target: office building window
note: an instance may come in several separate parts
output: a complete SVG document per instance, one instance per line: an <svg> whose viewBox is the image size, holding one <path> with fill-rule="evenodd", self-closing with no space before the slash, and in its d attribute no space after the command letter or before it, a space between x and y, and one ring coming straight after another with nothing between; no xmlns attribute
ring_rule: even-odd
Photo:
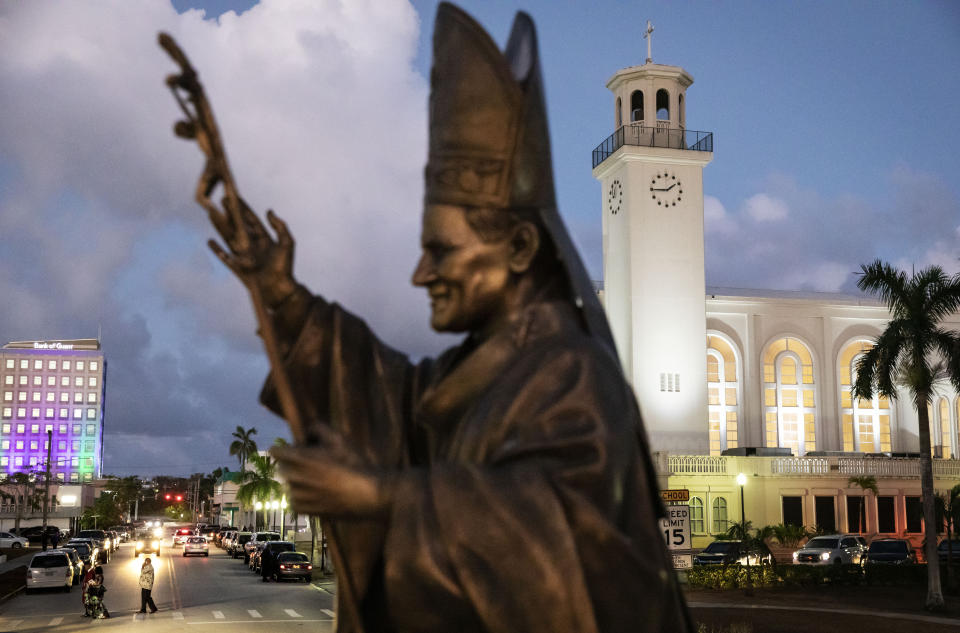
<svg viewBox="0 0 960 633"><path fill-rule="evenodd" d="M23 466L24 460L23 461L23 456L16 456L14 460L15 467L16 466Z"/></svg>
<svg viewBox="0 0 960 633"><path fill-rule="evenodd" d="M48 369L51 370L56 370L57 368L57 361L55 360L49 360L48 365Z"/></svg>
<svg viewBox="0 0 960 633"><path fill-rule="evenodd" d="M76 370L79 371L83 371L84 369L84 361L80 360L79 359L76 363Z"/></svg>
<svg viewBox="0 0 960 633"><path fill-rule="evenodd" d="M60 402L64 403L68 403L69 401L69 393L67 392L61 392L60 395Z"/></svg>
<svg viewBox="0 0 960 633"><path fill-rule="evenodd" d="M86 427L86 435L91 436L95 435L96 433L96 425L94 424L87 424Z"/></svg>
<svg viewBox="0 0 960 633"><path fill-rule="evenodd" d="M31 400L34 402L40 402L41 400L41 393L38 391L34 391L31 396Z"/></svg>
<svg viewBox="0 0 960 633"><path fill-rule="evenodd" d="M58 429L58 433L62 434L66 434L68 431L67 425L63 423L60 423Z"/></svg>
<svg viewBox="0 0 960 633"><path fill-rule="evenodd" d="M16 440L15 446L16 450L23 450L24 446L24 440L20 439L22 440Z"/></svg>
<svg viewBox="0 0 960 633"><path fill-rule="evenodd" d="M34 364L34 369L37 370L42 370L43 366L43 363L42 359L35 359Z"/></svg>
<svg viewBox="0 0 960 633"><path fill-rule="evenodd" d="M56 476L58 481L63 483L65 475L63 472L57 472Z"/></svg>
<svg viewBox="0 0 960 633"><path fill-rule="evenodd" d="M87 411L87 419L90 420L95 420L97 416L97 410L94 408L88 408Z"/></svg>
<svg viewBox="0 0 960 633"><path fill-rule="evenodd" d="M9 450L10 446L10 440L6 439L2 439L4 440L0 440L0 449L5 450Z"/></svg>
<svg viewBox="0 0 960 633"><path fill-rule="evenodd" d="M90 403L96 403L97 401L97 394L94 392L89 392L87 395L87 402Z"/></svg>
<svg viewBox="0 0 960 633"><path fill-rule="evenodd" d="M22 434L26 432L26 428L25 424L21 423L20 422L17 426L16 432L19 434Z"/></svg>
<svg viewBox="0 0 960 633"><path fill-rule="evenodd" d="M6 418L11 418L12 416L12 407L4 407L3 410L3 417ZM7 426L9 425L4 425Z"/></svg>
<svg viewBox="0 0 960 633"><path fill-rule="evenodd" d="M12 359L7 359L6 362L6 368L9 369L14 369L15 367L14 360Z"/></svg>
<svg viewBox="0 0 960 633"><path fill-rule="evenodd" d="M78 387L82 387L83 385L83 377L81 376L76 376L74 382L74 386Z"/></svg>
<svg viewBox="0 0 960 633"><path fill-rule="evenodd" d="M1 429L2 427L2 433L7 434L11 433L11 424L9 423L3 423Z"/></svg>
<svg viewBox="0 0 960 633"><path fill-rule="evenodd" d="M20 369L23 370L29 369L29 361L26 359L21 359L20 362Z"/></svg>
<svg viewBox="0 0 960 633"><path fill-rule="evenodd" d="M79 477L78 473L74 472L71 472L69 477L71 482L78 482Z"/></svg>
<svg viewBox="0 0 960 633"><path fill-rule="evenodd" d="M84 442L84 453L92 453L94 450L94 441L89 440ZM88 464L92 466L92 458L88 458Z"/></svg>
<svg viewBox="0 0 960 633"><path fill-rule="evenodd" d="M54 417L55 409L53 408L46 408L45 411L45 417L49 419Z"/></svg>
<svg viewBox="0 0 960 633"><path fill-rule="evenodd" d="M24 407L18 407L17 410L17 417L20 418L25 418L26 416L26 408Z"/></svg>
<svg viewBox="0 0 960 633"><path fill-rule="evenodd" d="M52 392L47 392L46 396L45 398L47 402L55 402L55 393L51 391Z"/></svg>
<svg viewBox="0 0 960 633"><path fill-rule="evenodd" d="M38 375L35 375L33 379L33 385L36 386L42 386L42 376Z"/></svg>
<svg viewBox="0 0 960 633"><path fill-rule="evenodd" d="M21 392L18 392L18 401L21 402L26 402L27 400L27 393L23 391L19 391Z"/></svg>
<svg viewBox="0 0 960 633"><path fill-rule="evenodd" d="M39 418L40 416L40 408L38 407L35 407L31 408L31 417L35 418Z"/></svg>
<svg viewBox="0 0 960 633"><path fill-rule="evenodd" d="M12 402L13 400L13 392L7 391L8 392L4 392L4 401L8 402Z"/></svg>
<svg viewBox="0 0 960 633"><path fill-rule="evenodd" d="M92 473L86 472L88 473L84 473L83 478L83 480L88 482L92 480Z"/></svg>
<svg viewBox="0 0 960 633"><path fill-rule="evenodd" d="M73 402L78 404L82 403L83 399L83 395L82 392L75 392L74 395Z"/></svg>
<svg viewBox="0 0 960 633"><path fill-rule="evenodd" d="M70 383L69 378L68 376L62 376L61 379L61 386L66 387L68 387Z"/></svg>
<svg viewBox="0 0 960 633"><path fill-rule="evenodd" d="M64 360L62 363L62 369L65 370L70 370L71 368L71 361L69 360Z"/></svg>
<svg viewBox="0 0 960 633"><path fill-rule="evenodd" d="M48 376L47 381L47 386L55 386L56 384L56 377L51 375L52 376Z"/></svg>
<svg viewBox="0 0 960 633"><path fill-rule="evenodd" d="M65 451L67 446L67 442L64 440L59 440L58 443L58 450L61 451Z"/></svg>
<svg viewBox="0 0 960 633"><path fill-rule="evenodd" d="M0 458L0 466L8 466L9 464L9 459L7 456L3 456L1 457Z"/></svg>
<svg viewBox="0 0 960 633"><path fill-rule="evenodd" d="M94 371L98 370L98 361L93 360L95 361L90 361L89 366L90 371Z"/></svg>
<svg viewBox="0 0 960 633"><path fill-rule="evenodd" d="M29 465L32 466L36 466L38 462L38 458L36 456L33 456L29 457Z"/></svg>
<svg viewBox="0 0 960 633"><path fill-rule="evenodd" d="M76 419L81 419L82 417L82 410L79 408L75 408L73 411L73 418Z"/></svg>
<svg viewBox="0 0 960 633"><path fill-rule="evenodd" d="M95 376L90 376L88 379L88 387L96 387L97 385L97 377Z"/></svg>
<svg viewBox="0 0 960 633"><path fill-rule="evenodd" d="M49 424L45 424L44 429L44 433L48 433L52 431L53 429L53 425L48 423Z"/></svg>
<svg viewBox="0 0 960 633"><path fill-rule="evenodd" d="M12 375L7 375L5 376L4 377L4 384L7 385L13 385L14 381Z"/></svg>
<svg viewBox="0 0 960 633"><path fill-rule="evenodd" d="M68 418L69 414L68 413L68 408L62 407L59 410L59 418L63 419Z"/></svg>
<svg viewBox="0 0 960 633"><path fill-rule="evenodd" d="M40 429L40 428L39 424L34 423L36 424L31 424L30 432L33 433L39 433Z"/></svg>
<svg viewBox="0 0 960 633"><path fill-rule="evenodd" d="M39 446L39 442L36 440L31 440L30 443L30 450L34 450L32 451L38 450Z"/></svg>
<svg viewBox="0 0 960 633"><path fill-rule="evenodd" d="M80 435L82 431L82 425L80 424L73 424L72 433L74 435Z"/></svg>

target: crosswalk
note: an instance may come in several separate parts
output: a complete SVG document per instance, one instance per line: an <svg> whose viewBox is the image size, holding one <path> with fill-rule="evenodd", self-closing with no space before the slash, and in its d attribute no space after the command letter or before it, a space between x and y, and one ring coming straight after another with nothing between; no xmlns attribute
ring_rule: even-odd
<svg viewBox="0 0 960 633"><path fill-rule="evenodd" d="M309 618L293 609L292 608L273 609L269 612L251 609L238 610L234 612L219 610L206 611L197 609L169 611L149 615L133 612L131 617L126 614L114 612L113 617L128 617L133 623L154 621L168 618L186 624L220 623L251 621L264 622L298 621L303 622L330 622L336 617L331 609L320 609L316 617ZM10 619L0 617L0 632L23 630L22 627L57 627L65 623L70 624L71 616L35 616L26 618ZM81 616L77 615L75 619L79 620Z"/></svg>

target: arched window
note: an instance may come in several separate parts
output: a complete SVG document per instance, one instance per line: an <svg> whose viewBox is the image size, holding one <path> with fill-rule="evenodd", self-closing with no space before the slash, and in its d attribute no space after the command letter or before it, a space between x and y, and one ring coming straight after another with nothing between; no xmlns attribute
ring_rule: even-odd
<svg viewBox="0 0 960 633"><path fill-rule="evenodd" d="M794 338L785 337L775 341L768 346L763 358L764 403L766 446L771 447L789 447L797 457L816 449L816 422L814 373L811 353L803 343Z"/></svg>
<svg viewBox="0 0 960 633"><path fill-rule="evenodd" d="M691 532L697 534L701 534L705 532L704 512L704 506L703 501L700 497L692 496L689 503L690 522Z"/></svg>
<svg viewBox="0 0 960 633"><path fill-rule="evenodd" d="M679 125L682 129L685 124L685 115L684 94L681 93L678 98L679 100Z"/></svg>
<svg viewBox="0 0 960 633"><path fill-rule="evenodd" d="M669 105L669 94L667 90L663 89L659 89L656 94L656 118L659 120L670 120Z"/></svg>
<svg viewBox="0 0 960 633"><path fill-rule="evenodd" d="M616 128L619 129L622 125L622 100L619 96L616 101Z"/></svg>
<svg viewBox="0 0 960 633"><path fill-rule="evenodd" d="M858 451L868 453L891 451L890 406L888 398L874 394L873 400L858 399L855 403L852 398L852 386L856 379L856 366L859 358L873 347L873 343L864 340L850 342L841 352L839 359L839 390L841 401L841 431L844 451Z"/></svg>
<svg viewBox="0 0 960 633"><path fill-rule="evenodd" d="M724 533L728 530L727 507L727 502L725 498L721 497L715 497L712 503L712 534L719 534Z"/></svg>
<svg viewBox="0 0 960 633"><path fill-rule="evenodd" d="M631 116L630 118L631 122L635 122L644 120L644 106L643 91L637 90L631 94L631 103L630 107Z"/></svg>
<svg viewBox="0 0 960 633"><path fill-rule="evenodd" d="M707 336L707 364L710 455L720 455L724 449L738 447L738 423L740 418L739 389L738 380L739 368L738 358L728 340L713 333Z"/></svg>
<svg viewBox="0 0 960 633"><path fill-rule="evenodd" d="M948 402L946 397L939 398L938 409L938 419L940 434L941 455L943 459L950 459L952 455L951 427L950 422L950 415Z"/></svg>

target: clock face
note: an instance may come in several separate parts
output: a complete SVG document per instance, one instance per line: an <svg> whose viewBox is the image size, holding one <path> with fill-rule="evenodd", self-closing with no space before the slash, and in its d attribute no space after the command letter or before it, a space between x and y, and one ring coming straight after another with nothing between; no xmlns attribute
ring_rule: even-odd
<svg viewBox="0 0 960 633"><path fill-rule="evenodd" d="M617 179L611 183L608 193L608 208L612 214L616 215L619 211L621 207L623 194L621 182Z"/></svg>
<svg viewBox="0 0 960 633"><path fill-rule="evenodd" d="M662 171L664 172L657 172L650 182L649 189L652 200L656 202L658 206L665 207L674 207L682 200L683 192L683 185L674 172Z"/></svg>

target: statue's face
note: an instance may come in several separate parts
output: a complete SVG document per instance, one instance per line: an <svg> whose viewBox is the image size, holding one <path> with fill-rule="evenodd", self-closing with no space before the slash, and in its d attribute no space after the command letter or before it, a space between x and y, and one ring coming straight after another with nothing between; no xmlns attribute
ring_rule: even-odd
<svg viewBox="0 0 960 633"><path fill-rule="evenodd" d="M463 207L448 205L428 205L424 212L421 240L422 254L412 279L414 285L426 288L431 301L431 327L440 332L472 332L484 330L504 317L506 313L508 284L510 279L508 239L497 242L483 242L469 225Z"/></svg>

